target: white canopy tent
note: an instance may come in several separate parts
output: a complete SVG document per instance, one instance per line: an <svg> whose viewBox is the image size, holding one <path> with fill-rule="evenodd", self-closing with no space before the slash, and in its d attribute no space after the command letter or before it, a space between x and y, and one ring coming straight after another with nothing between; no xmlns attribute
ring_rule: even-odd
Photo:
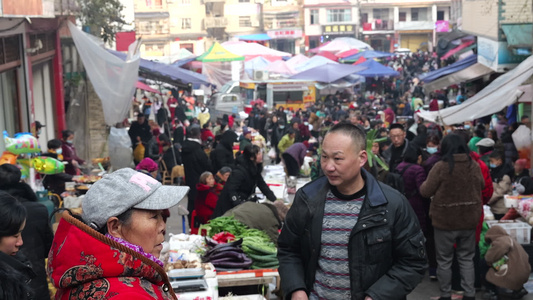
<svg viewBox="0 0 533 300"><path fill-rule="evenodd" d="M478 93L460 105L453 106L442 110L429 112L430 111L419 112L418 115L426 120L444 125L450 125L470 121L495 113L516 102L525 92L518 88L529 78L533 75L533 56L530 56L515 68L499 77Z"/></svg>

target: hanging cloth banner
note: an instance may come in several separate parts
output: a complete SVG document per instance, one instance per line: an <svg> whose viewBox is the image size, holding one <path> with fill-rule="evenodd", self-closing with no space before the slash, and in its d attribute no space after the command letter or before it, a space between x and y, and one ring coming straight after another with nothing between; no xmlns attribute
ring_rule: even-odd
<svg viewBox="0 0 533 300"><path fill-rule="evenodd" d="M136 89L140 59L140 54L137 47L141 44L139 39L129 46L128 55L126 62L107 51L99 39L82 31L69 21L68 23L69 29L88 76L94 88L102 103L103 110L106 124L112 126L124 120L127 116L132 104L132 98Z"/></svg>

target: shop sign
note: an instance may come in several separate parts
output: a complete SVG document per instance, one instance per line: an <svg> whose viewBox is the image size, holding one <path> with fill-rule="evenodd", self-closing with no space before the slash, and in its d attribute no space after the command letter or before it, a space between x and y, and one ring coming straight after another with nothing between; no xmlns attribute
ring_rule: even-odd
<svg viewBox="0 0 533 300"><path fill-rule="evenodd" d="M322 26L323 35L347 35L351 34L355 35L356 26L354 25L326 25Z"/></svg>
<svg viewBox="0 0 533 300"><path fill-rule="evenodd" d="M496 41L486 38L482 37L478 37L477 41L478 49L478 62L492 69L497 72L504 72L515 67L527 57L514 54L510 49L509 51L507 42L501 41Z"/></svg>
<svg viewBox="0 0 533 300"><path fill-rule="evenodd" d="M276 30L268 31L267 34L270 38L275 39L293 39L300 38L304 35L303 34L301 29L289 29L285 30Z"/></svg>
<svg viewBox="0 0 533 300"><path fill-rule="evenodd" d="M449 21L445 20L438 20L440 21L436 21L435 26L435 31L438 32L449 32L450 30L450 28Z"/></svg>

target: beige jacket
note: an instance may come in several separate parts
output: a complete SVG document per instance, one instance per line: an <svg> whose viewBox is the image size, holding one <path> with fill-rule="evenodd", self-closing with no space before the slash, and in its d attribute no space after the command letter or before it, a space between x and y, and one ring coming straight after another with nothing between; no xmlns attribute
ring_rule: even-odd
<svg viewBox="0 0 533 300"><path fill-rule="evenodd" d="M493 187L494 191L492 196L488 203L491 208L491 212L494 214L506 214L509 208L505 207L504 200L504 195L511 193L512 189L511 179L508 175L504 175L501 181L497 183L493 182Z"/></svg>

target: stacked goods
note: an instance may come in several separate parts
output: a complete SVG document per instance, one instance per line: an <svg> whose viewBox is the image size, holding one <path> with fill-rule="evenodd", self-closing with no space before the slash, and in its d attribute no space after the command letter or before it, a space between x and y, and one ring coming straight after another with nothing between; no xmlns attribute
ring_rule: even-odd
<svg viewBox="0 0 533 300"><path fill-rule="evenodd" d="M245 255L240 247L243 241L242 239L237 240L232 242L224 243L218 243L211 239L206 238L206 242L208 249L202 257L202 261L211 263L218 269L244 269L249 268L253 261Z"/></svg>
<svg viewBox="0 0 533 300"><path fill-rule="evenodd" d="M229 217L221 217L210 220L206 227L208 227L209 235L219 240L231 238L231 233L237 239L241 241L239 245L245 255L253 260L252 268L256 269L273 268L277 268L279 264L277 257L277 248L271 241L268 235L262 230L248 228L248 227L231 216Z"/></svg>

